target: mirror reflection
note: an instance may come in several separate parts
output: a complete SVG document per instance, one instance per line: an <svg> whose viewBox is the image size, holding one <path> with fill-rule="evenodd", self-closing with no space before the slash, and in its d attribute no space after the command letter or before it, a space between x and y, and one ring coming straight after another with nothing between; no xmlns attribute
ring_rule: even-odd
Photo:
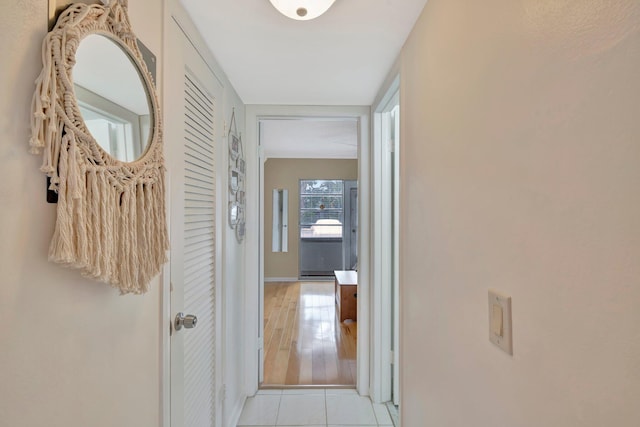
<svg viewBox="0 0 640 427"><path fill-rule="evenodd" d="M88 130L101 147L114 158L126 162L135 161L143 154L150 140L151 116L151 109L143 81L135 65L127 53L114 41L106 36L91 34L82 40L76 52L76 63L73 69L74 88L80 112Z"/></svg>

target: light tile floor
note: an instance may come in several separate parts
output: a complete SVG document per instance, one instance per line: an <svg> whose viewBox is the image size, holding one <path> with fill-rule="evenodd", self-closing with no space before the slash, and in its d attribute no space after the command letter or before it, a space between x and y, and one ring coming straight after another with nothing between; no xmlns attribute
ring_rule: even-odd
<svg viewBox="0 0 640 427"><path fill-rule="evenodd" d="M285 390L261 390L253 397L247 399L239 421L238 426L262 426L273 427L278 426L301 427L349 427L392 426L392 421L385 404L372 404L369 398L360 396L353 389L287 389Z"/></svg>
<svg viewBox="0 0 640 427"><path fill-rule="evenodd" d="M392 421L394 427L398 427L399 425L399 407L394 405L393 402L388 402L385 404L386 406Z"/></svg>

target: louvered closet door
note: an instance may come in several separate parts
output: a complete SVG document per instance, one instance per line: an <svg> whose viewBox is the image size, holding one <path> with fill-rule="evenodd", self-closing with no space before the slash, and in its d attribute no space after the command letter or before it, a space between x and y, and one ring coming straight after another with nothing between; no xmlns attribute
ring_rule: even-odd
<svg viewBox="0 0 640 427"><path fill-rule="evenodd" d="M213 100L201 87L194 76L187 74L185 76L185 132L185 184L184 227L185 231L184 250L184 301L185 313L194 313L198 319L197 327L185 334L184 343L185 390L184 394L185 416L185 426L213 426L215 419L214 366L215 340L215 200Z"/></svg>
<svg viewBox="0 0 640 427"><path fill-rule="evenodd" d="M217 333L216 266L216 170L215 154L220 142L221 131L218 107L222 89L209 69L186 39L182 38L181 62L171 64L166 74L173 84L166 85L169 114L166 126L168 134L165 138L166 144L172 144L167 149L171 194L171 279L172 283L171 312L173 317L180 312L198 317L194 328L173 329L171 341L171 427L215 427L220 416L216 396L216 348L220 338ZM169 139L169 132L176 137Z"/></svg>

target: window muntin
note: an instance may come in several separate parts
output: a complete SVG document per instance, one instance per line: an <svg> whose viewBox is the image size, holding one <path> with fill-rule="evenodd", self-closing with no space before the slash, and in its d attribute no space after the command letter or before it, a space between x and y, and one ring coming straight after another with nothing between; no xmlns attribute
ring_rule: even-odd
<svg viewBox="0 0 640 427"><path fill-rule="evenodd" d="M344 185L343 180L300 180L300 213L299 217L300 237L305 239L322 238L342 238L343 234L343 228L342 226L344 217L343 202L343 189Z"/></svg>

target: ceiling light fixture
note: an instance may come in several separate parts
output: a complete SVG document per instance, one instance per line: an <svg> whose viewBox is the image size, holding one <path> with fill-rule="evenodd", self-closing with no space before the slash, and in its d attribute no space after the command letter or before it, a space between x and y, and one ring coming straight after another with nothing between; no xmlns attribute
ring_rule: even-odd
<svg viewBox="0 0 640 427"><path fill-rule="evenodd" d="M270 0L271 4L282 14L292 19L299 20L311 20L325 13L331 6L335 0Z"/></svg>

